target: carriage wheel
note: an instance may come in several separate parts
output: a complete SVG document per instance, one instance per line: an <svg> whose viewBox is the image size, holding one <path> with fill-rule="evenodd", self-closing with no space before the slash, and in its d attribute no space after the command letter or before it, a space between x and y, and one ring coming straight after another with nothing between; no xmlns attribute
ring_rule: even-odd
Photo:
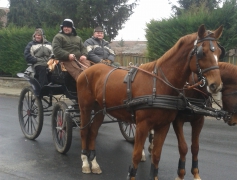
<svg viewBox="0 0 237 180"><path fill-rule="evenodd" d="M53 140L57 151L63 154L67 153L70 148L72 139L72 121L69 114L65 112L68 106L67 106L65 102L60 101L55 104L53 109L51 122L52 126L52 130Z"/></svg>
<svg viewBox="0 0 237 180"><path fill-rule="evenodd" d="M123 136L126 140L127 141L131 143L134 143L135 139L136 124L126 123L128 122L119 121L121 122L117 122L119 123L119 127L121 132Z"/></svg>
<svg viewBox="0 0 237 180"><path fill-rule="evenodd" d="M35 96L34 93L33 89L30 87L25 87L21 92L19 99L18 108L18 115L20 124L22 131L26 138L33 140L37 138L40 134L42 129L43 123L43 109L41 99Z"/></svg>

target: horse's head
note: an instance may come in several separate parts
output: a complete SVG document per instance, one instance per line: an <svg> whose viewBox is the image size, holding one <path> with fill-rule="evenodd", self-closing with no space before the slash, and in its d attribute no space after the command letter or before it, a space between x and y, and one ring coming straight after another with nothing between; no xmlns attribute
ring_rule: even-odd
<svg viewBox="0 0 237 180"><path fill-rule="evenodd" d="M223 109L229 113L229 116L225 117L224 120L228 125L232 126L237 124L237 84L233 84L232 88L231 86L224 87L222 91L222 101Z"/></svg>
<svg viewBox="0 0 237 180"><path fill-rule="evenodd" d="M206 30L204 26L205 25L201 25L198 30L197 34L197 38L195 42L194 43L194 47L191 53L190 58L190 69L198 75L199 81L203 81L203 87L207 81L207 88L208 92L213 93L220 91L222 87L222 83L221 79L220 74L218 63L220 56L224 53L223 51L218 44L217 40L219 39L221 35L223 30L223 26L221 26L217 29L213 31Z"/></svg>
<svg viewBox="0 0 237 180"><path fill-rule="evenodd" d="M229 125L233 125L237 124L237 77L236 79L237 73L237 66L227 63L220 62L219 64L221 75L222 80L223 82L222 97L222 101L223 109L231 114L223 120L229 124Z"/></svg>

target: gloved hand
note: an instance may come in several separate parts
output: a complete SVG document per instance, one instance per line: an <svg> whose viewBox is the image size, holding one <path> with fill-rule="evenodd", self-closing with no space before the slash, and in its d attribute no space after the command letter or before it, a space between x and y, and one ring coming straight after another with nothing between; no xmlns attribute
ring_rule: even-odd
<svg viewBox="0 0 237 180"><path fill-rule="evenodd" d="M105 64L110 65L111 64L111 60L101 60L100 62Z"/></svg>

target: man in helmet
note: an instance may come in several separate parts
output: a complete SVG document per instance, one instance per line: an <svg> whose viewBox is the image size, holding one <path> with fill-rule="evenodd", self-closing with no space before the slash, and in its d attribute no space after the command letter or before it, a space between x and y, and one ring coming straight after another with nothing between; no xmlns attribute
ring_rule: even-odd
<svg viewBox="0 0 237 180"><path fill-rule="evenodd" d="M82 39L78 36L77 37L76 29L75 29L73 21L70 19L64 19L64 20L61 26L60 25L61 29L59 32L54 38L52 44L53 48L53 52L55 56L55 58L61 61L64 65L69 74L76 80L77 80L78 75L81 73L83 68L88 67L90 66L90 62L87 59L87 51L83 44L83 43ZM81 64L82 62L82 66L80 67L77 61L78 60Z"/></svg>

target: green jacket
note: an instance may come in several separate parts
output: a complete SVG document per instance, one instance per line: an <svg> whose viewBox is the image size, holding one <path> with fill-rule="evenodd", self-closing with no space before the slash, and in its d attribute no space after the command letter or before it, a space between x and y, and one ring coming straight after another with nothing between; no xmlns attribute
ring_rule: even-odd
<svg viewBox="0 0 237 180"><path fill-rule="evenodd" d="M78 36L74 36L73 34L69 35L61 33L58 33L54 38L52 43L53 51L55 58L61 61L68 61L69 54L75 54L76 57L79 61L80 56L84 55L85 56L87 57L87 51L83 44L83 43L82 39Z"/></svg>

